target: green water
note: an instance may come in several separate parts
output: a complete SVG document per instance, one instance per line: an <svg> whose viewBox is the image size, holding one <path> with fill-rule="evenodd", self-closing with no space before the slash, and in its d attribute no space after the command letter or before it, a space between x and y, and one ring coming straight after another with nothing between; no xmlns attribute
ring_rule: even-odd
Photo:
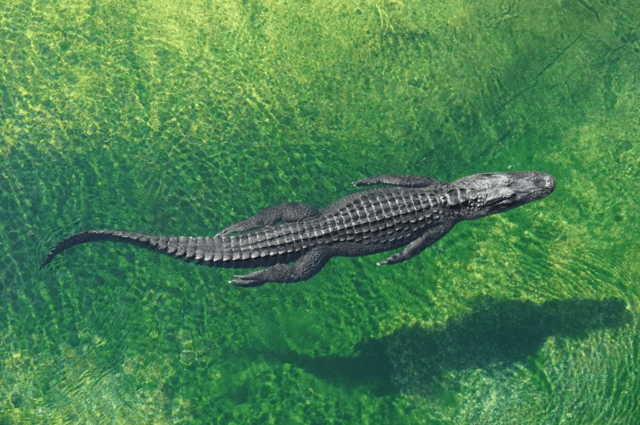
<svg viewBox="0 0 640 425"><path fill-rule="evenodd" d="M122 424L491 424L635 424L640 416L640 283L640 25L639 1L384 1L378 2L286 1L7 1L0 6L0 425L81 423ZM84 245L67 251L43 271L38 266L51 247L63 237L86 229L109 228L178 235L209 235L268 206L289 200L321 206L355 191L350 182L381 173L428 175L446 182L477 172L541 170L557 178L557 190L548 198L497 216L459 224L434 247L402 265L376 267L389 253L360 258L334 258L310 282L242 289L226 283L236 271L199 267L133 247L108 243Z"/></svg>

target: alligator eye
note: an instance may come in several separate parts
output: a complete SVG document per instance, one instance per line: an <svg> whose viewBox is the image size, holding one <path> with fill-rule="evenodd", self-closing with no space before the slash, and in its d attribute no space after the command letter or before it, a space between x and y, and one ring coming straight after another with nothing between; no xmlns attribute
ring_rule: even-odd
<svg viewBox="0 0 640 425"><path fill-rule="evenodd" d="M491 206L500 204L508 201L516 196L516 192L508 188L504 187L489 193L485 202L486 204Z"/></svg>

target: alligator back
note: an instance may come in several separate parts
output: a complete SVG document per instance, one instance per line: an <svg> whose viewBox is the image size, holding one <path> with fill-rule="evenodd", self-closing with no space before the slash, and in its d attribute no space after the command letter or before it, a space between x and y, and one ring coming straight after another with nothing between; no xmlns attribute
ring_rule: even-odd
<svg viewBox="0 0 640 425"><path fill-rule="evenodd" d="M214 250L213 265L220 267L252 267L257 259L262 265L266 258L269 264L293 261L312 248L323 245L331 248L334 255L353 256L380 252L404 246L414 240L428 228L446 219L454 219L455 208L446 208L442 201L449 199L451 207L463 201L464 197L450 197L440 190L428 191L421 189L395 188L376 188L355 193L338 201L325 209L319 218L291 223L282 223L253 230L242 234L223 237ZM246 262L246 266L240 264Z"/></svg>

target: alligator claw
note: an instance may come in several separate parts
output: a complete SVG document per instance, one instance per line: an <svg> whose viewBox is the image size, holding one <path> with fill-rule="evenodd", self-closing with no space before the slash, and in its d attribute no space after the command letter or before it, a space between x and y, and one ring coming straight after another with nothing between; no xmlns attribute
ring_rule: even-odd
<svg viewBox="0 0 640 425"><path fill-rule="evenodd" d="M376 263L378 266L383 265L389 264L394 262L395 261L391 261L395 258L393 257L397 258L397 256L395 255L393 256L388 258L382 261Z"/></svg>
<svg viewBox="0 0 640 425"><path fill-rule="evenodd" d="M231 280L228 282L237 286L248 287L253 287L262 285L264 282L250 277L250 274L246 275L235 275L232 277L236 278Z"/></svg>

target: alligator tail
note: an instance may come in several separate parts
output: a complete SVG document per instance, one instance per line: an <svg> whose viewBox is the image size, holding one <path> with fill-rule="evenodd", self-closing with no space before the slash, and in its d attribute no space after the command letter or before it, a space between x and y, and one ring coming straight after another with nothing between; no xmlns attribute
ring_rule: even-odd
<svg viewBox="0 0 640 425"><path fill-rule="evenodd" d="M91 230L76 234L65 239L55 246L43 261L41 268L45 268L56 256L67 249L76 245L97 241L105 241L122 242L150 249L186 261L205 262L212 265L214 254L222 249L216 240L214 244L214 238L208 237L160 236L135 232L108 230Z"/></svg>

